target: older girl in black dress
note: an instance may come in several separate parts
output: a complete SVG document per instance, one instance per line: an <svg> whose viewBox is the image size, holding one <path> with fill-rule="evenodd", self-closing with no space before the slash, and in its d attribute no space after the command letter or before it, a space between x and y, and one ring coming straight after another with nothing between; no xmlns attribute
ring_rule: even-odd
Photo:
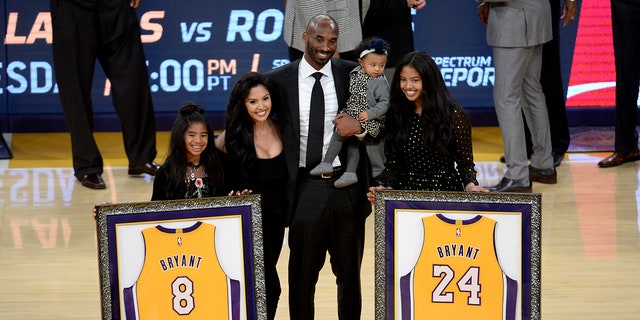
<svg viewBox="0 0 640 320"><path fill-rule="evenodd" d="M462 108L450 94L445 85L439 69L434 60L426 53L417 51L406 54L398 63L391 86L390 108L386 115L385 127L386 133L384 141L386 160L384 176L391 188L406 190L450 191L467 191L488 192L489 190L480 186L477 181L472 146L471 125ZM373 192L377 187L371 187L368 197L373 200Z"/></svg>

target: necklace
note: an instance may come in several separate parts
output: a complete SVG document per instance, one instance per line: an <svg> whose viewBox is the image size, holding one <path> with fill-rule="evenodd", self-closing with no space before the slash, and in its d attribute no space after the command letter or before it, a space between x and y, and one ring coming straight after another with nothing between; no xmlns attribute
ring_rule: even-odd
<svg viewBox="0 0 640 320"><path fill-rule="evenodd" d="M201 177L204 176L200 173L202 170L202 164L192 165L190 162L187 167L187 179L189 180L193 180L197 177Z"/></svg>

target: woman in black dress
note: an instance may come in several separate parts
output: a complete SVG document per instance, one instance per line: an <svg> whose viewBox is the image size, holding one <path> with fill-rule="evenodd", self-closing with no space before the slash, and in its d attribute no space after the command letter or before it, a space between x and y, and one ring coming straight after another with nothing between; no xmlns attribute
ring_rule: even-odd
<svg viewBox="0 0 640 320"><path fill-rule="evenodd" d="M392 189L440 191L466 191L489 192L486 188L479 186L476 176L471 137L471 125L462 108L450 94L445 85L438 66L428 54L416 51L406 54L399 62L392 81L390 96L390 108L386 114L385 127L385 154L387 159L384 177ZM374 190L380 187L372 187L368 196L372 201Z"/></svg>
<svg viewBox="0 0 640 320"><path fill-rule="evenodd" d="M258 73L252 72L242 76L231 91L225 122L225 129L215 140L216 147L224 153L223 159L228 187L238 194L261 194L262 221L267 309L268 319L274 319L281 290L276 265L283 245L286 213L285 187L287 180L287 175L280 129L277 123L271 116L271 100L269 84L264 76Z"/></svg>

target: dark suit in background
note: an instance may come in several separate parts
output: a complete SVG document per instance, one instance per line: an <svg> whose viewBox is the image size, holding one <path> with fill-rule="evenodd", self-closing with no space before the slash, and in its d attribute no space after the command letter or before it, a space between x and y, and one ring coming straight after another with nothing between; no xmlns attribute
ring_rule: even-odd
<svg viewBox="0 0 640 320"><path fill-rule="evenodd" d="M566 111L564 88L561 71L560 58L559 33L561 9L560 0L550 0L552 23L552 31L553 39L543 45L543 52L541 74L541 83L546 102L548 113L552 147L552 151L554 158L563 156L568 149L570 142L570 135Z"/></svg>
<svg viewBox="0 0 640 320"><path fill-rule="evenodd" d="M638 100L640 77L640 0L611 0L613 38L616 75L616 112L615 135L615 151L626 154L638 149L637 116Z"/></svg>
<svg viewBox="0 0 640 320"><path fill-rule="evenodd" d="M414 51L414 42L412 24L411 8L408 7L406 1L398 0L371 0L362 26L363 38L376 37L380 37L389 43L389 53L386 68L395 68L399 60L407 53ZM388 76L390 82L392 77ZM390 74L393 75L393 69Z"/></svg>
<svg viewBox="0 0 640 320"><path fill-rule="evenodd" d="M140 28L135 9L130 6L130 0L51 0L51 11L53 31L53 60L57 82L59 87L59 96L71 137L74 169L75 175L80 181L88 174L103 174L103 161L93 135L93 116L91 92L96 60L98 60L111 84L112 100L122 125L124 145L130 167L129 174L149 173L154 175L158 167L153 161L156 155L156 133L154 112L149 85L149 77L143 48L140 37Z"/></svg>
<svg viewBox="0 0 640 320"><path fill-rule="evenodd" d="M414 51L414 40L411 10L407 5L407 1L395 0L371 0L362 25L363 38L378 37L384 39L389 45L389 52L384 73L391 84L398 61L407 53ZM376 179L375 184L387 184L382 174L385 168L386 159L384 155L384 146L381 141L379 144L371 144L366 146L372 169L372 174Z"/></svg>

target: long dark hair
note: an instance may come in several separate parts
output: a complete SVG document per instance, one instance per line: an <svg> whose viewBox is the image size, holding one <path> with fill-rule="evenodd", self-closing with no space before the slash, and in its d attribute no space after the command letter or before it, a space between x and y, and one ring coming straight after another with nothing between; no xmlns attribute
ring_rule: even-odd
<svg viewBox="0 0 640 320"><path fill-rule="evenodd" d="M204 165L205 170L208 178L211 195L215 195L217 190L223 185L223 175L220 162L214 144L214 136L211 124L202 107L194 102L188 101L181 106L179 114L174 122L172 127L168 154L163 165L166 169L168 174L168 178L167 199L183 199L186 191L185 179L187 165L194 165L187 161L186 143L184 138L184 134L191 124L197 123L201 123L206 126L209 142L206 148L200 155L200 164Z"/></svg>
<svg viewBox="0 0 640 320"><path fill-rule="evenodd" d="M437 64L426 52L415 51L409 53L402 57L397 66L392 81L390 96L390 108L386 114L385 129L387 133L385 140L385 148L392 148L405 143L408 138L408 127L409 119L415 112L414 102L408 100L401 88L400 81L400 74L404 66L411 66L420 74L422 81L422 99L423 103L421 116L425 123L424 143L432 145L441 151L446 153L449 145L453 139L453 128L451 116L452 110L452 104L456 103L450 94L445 84Z"/></svg>
<svg viewBox="0 0 640 320"><path fill-rule="evenodd" d="M245 74L237 81L230 94L225 121L225 144L227 152L231 157L239 160L243 169L248 169L255 163L257 156L254 144L254 123L245 106L245 100L248 96L252 88L262 85L270 92L272 92L269 82L265 76L256 72L250 72ZM274 116L272 111L270 117Z"/></svg>

